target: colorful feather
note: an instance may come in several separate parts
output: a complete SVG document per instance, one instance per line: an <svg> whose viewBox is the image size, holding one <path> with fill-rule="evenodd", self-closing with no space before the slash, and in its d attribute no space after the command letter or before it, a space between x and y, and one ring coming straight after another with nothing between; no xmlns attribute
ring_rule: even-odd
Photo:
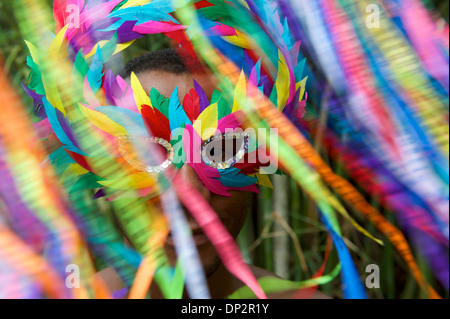
<svg viewBox="0 0 450 319"><path fill-rule="evenodd" d="M200 135L203 140L207 139L213 135L215 135L218 125L218 105L219 104L215 103L205 109L200 115L195 122L193 126L196 132Z"/></svg>
<svg viewBox="0 0 450 319"><path fill-rule="evenodd" d="M90 66L89 70L87 73L86 77L93 92L95 94L99 91L102 85L102 81L104 73L103 72L103 66L101 49L99 48L98 47L96 54L95 54Z"/></svg>
<svg viewBox="0 0 450 319"><path fill-rule="evenodd" d="M191 89L187 95L186 93L186 95L183 102L183 107L188 117L192 124L197 119L200 114L200 99L198 94L195 89Z"/></svg>
<svg viewBox="0 0 450 319"><path fill-rule="evenodd" d="M165 33L172 33L178 31L184 30L188 27L181 25L179 25L174 23L168 22L151 21L138 25L133 26L133 31L140 33L146 34Z"/></svg>
<svg viewBox="0 0 450 319"><path fill-rule="evenodd" d="M170 127L171 131L189 124L192 124L185 112L179 100L178 93L178 88L176 88L173 93L170 99L168 107Z"/></svg>
<svg viewBox="0 0 450 319"><path fill-rule="evenodd" d="M122 136L126 136L127 132L124 127L118 124L112 120L106 115L100 112L93 110L88 108L79 103L79 107L83 114L89 122L99 129L107 133L117 137Z"/></svg>
<svg viewBox="0 0 450 319"><path fill-rule="evenodd" d="M232 168L225 170L221 170L219 171L220 175L220 179L221 184L227 187L234 187L241 188L250 186L255 184L258 180L257 178L248 176L243 174L240 174L240 170L236 168Z"/></svg>
<svg viewBox="0 0 450 319"><path fill-rule="evenodd" d="M152 106L151 100L150 98L145 91L140 82L138 78L135 74L136 73L132 72L131 77L131 87L133 92L136 105L140 113L141 111L142 105L147 105Z"/></svg>
<svg viewBox="0 0 450 319"><path fill-rule="evenodd" d="M71 134L69 126L65 119L63 114L56 109L49 103L45 97L43 99L43 103L48 119L53 131L56 135L59 140L64 146L68 150L80 154L85 154L76 146L74 138Z"/></svg>
<svg viewBox="0 0 450 319"><path fill-rule="evenodd" d="M144 121L149 135L155 137L162 138L167 141L171 141L171 137L170 122L157 108L153 108L147 105L144 105L141 110ZM144 136L143 134L139 136Z"/></svg>
<svg viewBox="0 0 450 319"><path fill-rule="evenodd" d="M244 72L242 71L238 82L235 89L234 95L234 99L232 113L236 112L241 109L241 105L246 102L247 93L246 89L247 85L247 82L246 77Z"/></svg>

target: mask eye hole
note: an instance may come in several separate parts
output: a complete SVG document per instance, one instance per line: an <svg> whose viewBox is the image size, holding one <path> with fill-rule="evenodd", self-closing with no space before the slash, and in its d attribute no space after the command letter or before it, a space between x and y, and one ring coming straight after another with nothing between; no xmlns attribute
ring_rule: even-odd
<svg viewBox="0 0 450 319"><path fill-rule="evenodd" d="M248 142L249 136L245 133L224 133L220 135L216 135L203 142L202 147L202 158L205 164L211 167L219 169L226 169L231 167L242 159L248 149Z"/></svg>
<svg viewBox="0 0 450 319"><path fill-rule="evenodd" d="M157 173L161 172L167 168L172 164L174 156L174 151L172 145L167 141L161 138L128 136L123 136L118 138L118 142L119 150L124 159L136 170L151 173Z"/></svg>

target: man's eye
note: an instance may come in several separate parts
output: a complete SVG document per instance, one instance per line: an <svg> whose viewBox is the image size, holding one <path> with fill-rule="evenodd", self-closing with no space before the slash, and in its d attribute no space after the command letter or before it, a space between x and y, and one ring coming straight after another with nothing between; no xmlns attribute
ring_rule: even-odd
<svg viewBox="0 0 450 319"><path fill-rule="evenodd" d="M221 157L221 161L225 162L229 159L237 155L238 150L241 149L244 142L242 138L232 137L234 138L227 138L211 142L208 146L210 150L210 156L214 157L217 156Z"/></svg>
<svg viewBox="0 0 450 319"><path fill-rule="evenodd" d="M169 167L173 160L174 156L174 151L170 143L160 138L154 138L134 136L124 136L118 138L119 151L126 161L133 167L139 171L143 171L151 173L158 173Z"/></svg>
<svg viewBox="0 0 450 319"><path fill-rule="evenodd" d="M242 159L248 148L248 135L241 133L225 133L223 134L214 136L210 139L204 142L202 146L202 153L203 161L209 166L220 169L225 169L231 167Z"/></svg>

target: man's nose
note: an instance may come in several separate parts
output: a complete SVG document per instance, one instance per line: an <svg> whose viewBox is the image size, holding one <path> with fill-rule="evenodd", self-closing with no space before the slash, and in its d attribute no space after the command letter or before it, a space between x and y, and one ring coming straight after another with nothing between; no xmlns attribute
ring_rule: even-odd
<svg viewBox="0 0 450 319"><path fill-rule="evenodd" d="M186 180L190 182L191 186L198 190L205 199L210 203L211 197L211 193L208 189L202 182L196 172L190 165L186 164L181 167L182 168L178 171L178 175Z"/></svg>

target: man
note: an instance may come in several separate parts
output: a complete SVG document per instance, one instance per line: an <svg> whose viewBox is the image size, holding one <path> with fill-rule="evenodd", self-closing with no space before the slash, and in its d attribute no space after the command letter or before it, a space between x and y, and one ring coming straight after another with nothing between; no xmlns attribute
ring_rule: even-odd
<svg viewBox="0 0 450 319"><path fill-rule="evenodd" d="M174 49L167 49L148 54L131 61L126 65L121 75L124 79L129 79L132 73L135 73L144 89L148 94L153 87L161 94L165 96L170 96L174 90L178 88L180 102L184 97L194 86L194 79L202 86L210 101L217 83L201 66L186 55L181 56ZM191 166L186 164L177 172L191 182L194 187L198 190L218 215L229 233L236 239L244 224L248 212L249 192L243 191L230 191L231 197L225 197L213 193L204 185L195 171ZM243 286L243 283L227 271L223 265L215 249L197 223L186 209L184 209L189 222L202 264L206 275L211 297L215 299L224 299ZM100 274L113 292L124 287L110 268ZM170 262L174 265L177 258L173 241L170 234L164 247ZM277 277L273 274L255 266L250 265L251 270L257 279L265 277ZM292 298L297 291L286 291L286 292L269 295L270 298ZM162 293L154 283L151 287L151 298L163 298ZM324 296L315 293L314 297L319 298ZM185 292L184 298L188 297Z"/></svg>

